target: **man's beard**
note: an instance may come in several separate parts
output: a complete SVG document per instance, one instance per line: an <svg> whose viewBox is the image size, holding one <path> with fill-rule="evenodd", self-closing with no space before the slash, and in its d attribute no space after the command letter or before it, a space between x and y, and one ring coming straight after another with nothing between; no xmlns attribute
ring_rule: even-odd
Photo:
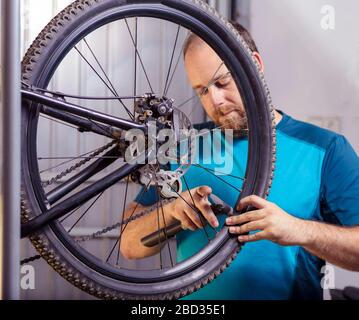
<svg viewBox="0 0 359 320"><path fill-rule="evenodd" d="M216 117L215 122L223 131L227 129L233 130L233 137L238 138L244 137L248 135L248 126L247 119L245 111L237 108L218 108L216 113ZM228 114L229 110L233 110L234 111Z"/></svg>

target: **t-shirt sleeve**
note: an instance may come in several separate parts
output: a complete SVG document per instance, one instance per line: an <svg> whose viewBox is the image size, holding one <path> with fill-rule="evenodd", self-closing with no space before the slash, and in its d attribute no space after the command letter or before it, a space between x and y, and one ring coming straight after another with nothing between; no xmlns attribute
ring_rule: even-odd
<svg viewBox="0 0 359 320"><path fill-rule="evenodd" d="M335 137L328 148L324 159L322 173L322 191L321 195L322 211L325 221L332 222L330 218L325 218L331 216L343 226L348 226L359 225L359 157L345 137L339 135Z"/></svg>
<svg viewBox="0 0 359 320"><path fill-rule="evenodd" d="M156 203L158 198L155 187L151 186L147 191L145 191L145 187L143 187L136 197L134 201L144 206L150 206Z"/></svg>

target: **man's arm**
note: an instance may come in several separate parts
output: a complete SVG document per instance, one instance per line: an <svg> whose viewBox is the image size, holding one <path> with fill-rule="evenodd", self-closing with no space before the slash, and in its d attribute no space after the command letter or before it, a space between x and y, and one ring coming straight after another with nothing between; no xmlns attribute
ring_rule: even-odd
<svg viewBox="0 0 359 320"><path fill-rule="evenodd" d="M195 206L202 214L206 221L210 223L213 227L218 227L218 221L211 208L208 198L212 191L210 187L206 186L202 186L191 190L191 192L186 191L181 194L181 197L166 205L163 205L163 213L161 203L149 214L128 223L122 234L120 245L120 252L128 259L138 259L148 257L158 253L161 248L161 244L150 248L142 245L141 240L144 237L156 231L177 221L180 221L183 229L189 229L193 231L199 228L203 228L205 221L199 217L198 213L191 209ZM149 208L133 202L129 206L126 210L124 216L124 220L139 213Z"/></svg>
<svg viewBox="0 0 359 320"><path fill-rule="evenodd" d="M306 250L324 260L343 268L354 271L359 271L359 226L353 227L343 227L312 221L303 221L303 227L306 231L302 240L302 245Z"/></svg>
<svg viewBox="0 0 359 320"><path fill-rule="evenodd" d="M342 227L314 221L309 221L297 218L287 213L276 205L261 198L256 196L251 196L241 200L238 210L251 206L258 209L241 215L229 218L226 222L230 226L230 232L237 235L240 242L249 242L261 240L269 240L284 246L297 245L301 246L311 253L326 261L341 267L354 271L359 271L359 227ZM259 232L248 235L243 235L249 232L259 230Z"/></svg>
<svg viewBox="0 0 359 320"><path fill-rule="evenodd" d="M127 226L123 227L120 245L120 250L126 259L138 259L143 258L157 254L162 249L160 245L149 248L141 244L141 239L144 237L166 226L171 224L175 221L172 217L170 213L173 209L173 202L163 206L163 216L162 213L162 209L159 207L159 213L157 212L157 208L149 214L128 223ZM128 207L124 215L124 220L139 213L149 208L141 205L133 201Z"/></svg>

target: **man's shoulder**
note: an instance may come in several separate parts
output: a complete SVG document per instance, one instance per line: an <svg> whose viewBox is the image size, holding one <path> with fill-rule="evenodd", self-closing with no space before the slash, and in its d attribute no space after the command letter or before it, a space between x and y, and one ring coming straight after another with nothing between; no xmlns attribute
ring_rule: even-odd
<svg viewBox="0 0 359 320"><path fill-rule="evenodd" d="M283 119L277 127L277 130L285 135L298 140L304 143L311 144L323 149L327 150L335 143L345 140L343 136L335 132L318 126L313 124L295 119L283 113Z"/></svg>

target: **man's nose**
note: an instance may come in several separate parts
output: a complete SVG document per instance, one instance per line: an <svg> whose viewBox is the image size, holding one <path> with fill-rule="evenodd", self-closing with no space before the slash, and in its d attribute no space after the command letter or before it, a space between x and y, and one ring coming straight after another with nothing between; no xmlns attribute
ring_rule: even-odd
<svg viewBox="0 0 359 320"><path fill-rule="evenodd" d="M219 88L215 87L216 86L211 86L208 90L208 94L210 98L213 105L217 107L223 105L225 102L225 96L224 91Z"/></svg>

